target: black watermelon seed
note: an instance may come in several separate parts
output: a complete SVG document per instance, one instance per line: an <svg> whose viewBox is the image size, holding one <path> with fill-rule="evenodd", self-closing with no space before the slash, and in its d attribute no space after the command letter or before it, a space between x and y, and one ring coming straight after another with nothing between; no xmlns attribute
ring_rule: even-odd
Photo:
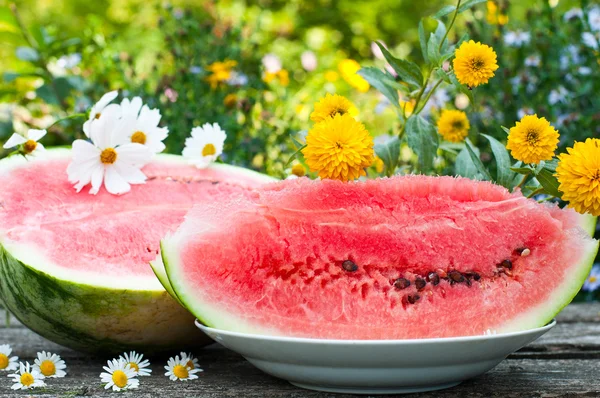
<svg viewBox="0 0 600 398"><path fill-rule="evenodd" d="M482 278L481 277L478 273L474 272L470 272L472 273L469 273L469 275L473 280L478 281Z"/></svg>
<svg viewBox="0 0 600 398"><path fill-rule="evenodd" d="M506 259L502 261L500 265L505 268L510 269L508 270L512 269L513 265L511 261L507 259Z"/></svg>
<svg viewBox="0 0 600 398"><path fill-rule="evenodd" d="M425 288L426 284L426 283L425 279L418 277L415 280L415 285L417 289L417 290L421 290Z"/></svg>
<svg viewBox="0 0 600 398"><path fill-rule="evenodd" d="M439 284L440 282L440 277L436 272L432 272L428 274L427 279L431 284L435 286Z"/></svg>
<svg viewBox="0 0 600 398"><path fill-rule="evenodd" d="M416 294L414 295L409 295L407 298L408 302L411 304L413 304L420 299L420 295Z"/></svg>
<svg viewBox="0 0 600 398"><path fill-rule="evenodd" d="M449 278L454 282L460 283L465 281L465 278L460 272L456 271L452 271L448 273Z"/></svg>
<svg viewBox="0 0 600 398"><path fill-rule="evenodd" d="M342 264L343 269L349 272L354 272L358 270L358 267L353 261L349 260L345 260Z"/></svg>
<svg viewBox="0 0 600 398"><path fill-rule="evenodd" d="M519 255L521 255L526 248L524 247L520 247L516 249L515 248L515 253Z"/></svg>
<svg viewBox="0 0 600 398"><path fill-rule="evenodd" d="M394 283L394 285L397 289L401 290L409 287L411 283L410 282L408 279L404 278L398 278Z"/></svg>

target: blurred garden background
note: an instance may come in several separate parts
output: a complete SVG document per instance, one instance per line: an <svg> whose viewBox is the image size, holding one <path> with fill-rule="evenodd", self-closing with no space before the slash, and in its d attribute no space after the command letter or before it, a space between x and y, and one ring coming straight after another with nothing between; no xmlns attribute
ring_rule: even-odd
<svg viewBox="0 0 600 398"><path fill-rule="evenodd" d="M397 57L423 64L418 31L421 18L425 31L436 30L437 22L428 16L454 1L428 0L376 0L362 3L349 0L170 1L138 0L101 0L93 2L70 0L26 0L0 5L0 71L0 142L4 142L14 132L23 132L30 128L49 129L44 145L68 145L76 138L82 138L83 113L106 92L117 89L129 97L138 95L163 115L161 124L170 128L166 152L180 153L192 127L217 121L228 135L222 160L284 178L291 174L290 156L297 150L297 138L311 126L309 117L315 102L327 93L338 93L350 99L368 130L380 142L398 134L402 126L397 107L355 73L362 67L373 66L392 73L375 41L381 42ZM482 132L505 141L501 126L513 126L524 114L535 113L548 119L561 133L560 150L588 137L600 137L600 68L600 6L588 1L545 0L499 1L486 1L462 13L450 35L454 41L464 35L492 46L498 55L499 70L489 84L477 89L475 96L452 86L437 90L422 115L435 121L442 109L468 110L471 140L479 147L481 159L486 164L493 160L489 142L476 137ZM446 160L456 161L459 145L441 145L430 173L453 174ZM403 143L398 167L416 162L414 153ZM590 299L598 294L600 282L585 286L579 299ZM400 96L403 112L410 113L413 105ZM381 174L383 165L375 162L369 173ZM8 154L8 150L0 150L0 158Z"/></svg>

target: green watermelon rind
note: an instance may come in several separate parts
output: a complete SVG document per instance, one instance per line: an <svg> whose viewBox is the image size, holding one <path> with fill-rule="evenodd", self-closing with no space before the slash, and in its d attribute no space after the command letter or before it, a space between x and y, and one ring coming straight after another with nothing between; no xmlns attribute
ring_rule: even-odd
<svg viewBox="0 0 600 398"><path fill-rule="evenodd" d="M500 333L532 329L543 326L552 321L573 299L579 291L590 272L598 252L600 242L590 238L594 235L596 223L596 217L585 215L579 216L577 224L586 234L581 233L582 250L584 254L579 262L571 266L568 270L576 272L568 275L571 283L563 285L563 291L552 300L547 300L539 306L533 308L502 328L495 332ZM179 249L180 243L177 238L172 235L167 235L161 242L161 253L166 274L170 284L180 302L204 325L221 329L253 334L279 334L276 330L269 331L269 327L253 325L235 316L230 316L223 310L208 303L202 302L196 297L187 294L185 284L181 282L186 280L184 276L179 274L180 265L179 256ZM549 304L548 308L541 307Z"/></svg>
<svg viewBox="0 0 600 398"><path fill-rule="evenodd" d="M212 341L197 331L193 323L193 316L158 283L148 278L140 278L139 283L134 282L125 288L106 285L103 281L99 284L86 283L78 278L58 277L50 273L58 270L50 261L39 254L34 246L5 242L0 230L0 297L4 304L19 321L37 333L60 344L83 351L103 353L117 353L127 349L139 349L146 353L161 352L187 346L199 346L208 344ZM271 177L249 170L222 164L214 164L210 167L267 182L274 181ZM29 163L24 157L17 155L0 160L0 175ZM60 160L71 155L70 149L48 149L39 157L45 160ZM185 163L181 156L162 154L157 158L179 164Z"/></svg>

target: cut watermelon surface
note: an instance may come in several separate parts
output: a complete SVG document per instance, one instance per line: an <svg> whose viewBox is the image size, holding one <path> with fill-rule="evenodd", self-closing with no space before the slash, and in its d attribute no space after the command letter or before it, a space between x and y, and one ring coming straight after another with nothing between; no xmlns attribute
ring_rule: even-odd
<svg viewBox="0 0 600 398"><path fill-rule="evenodd" d="M71 347L92 350L141 346L147 349L158 349L200 342L203 336L195 332L191 315L177 304L164 290L148 264L158 253L161 236L178 226L191 206L197 201L217 201L273 180L266 176L233 166L215 165L202 171L186 164L179 156L160 155L142 170L148 177L146 184L133 186L131 192L122 196L110 195L103 189L95 196L83 191L77 194L67 179L66 169L71 157L69 150L51 150L41 157L29 162L21 157L13 157L0 161L0 294L8 307L23 323L47 338Z"/></svg>
<svg viewBox="0 0 600 398"><path fill-rule="evenodd" d="M257 334L338 339L406 339L460 336L523 330L543 325L573 299L588 273L598 249L598 242L589 237L596 219L550 205L543 205L490 183L447 177L406 176L362 182L347 183L301 179L268 185L247 196L233 196L226 201L193 207L180 228L162 241L162 255L170 283L179 300L205 324L216 328Z"/></svg>

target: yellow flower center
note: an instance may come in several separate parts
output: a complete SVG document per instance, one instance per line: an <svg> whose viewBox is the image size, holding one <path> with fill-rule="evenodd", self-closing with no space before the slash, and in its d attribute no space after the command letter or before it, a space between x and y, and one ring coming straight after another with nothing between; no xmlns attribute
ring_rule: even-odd
<svg viewBox="0 0 600 398"><path fill-rule="evenodd" d="M538 144L539 140L539 132L535 130L530 130L527 132L526 139L530 146L535 146Z"/></svg>
<svg viewBox="0 0 600 398"><path fill-rule="evenodd" d="M593 173L593 175L589 178L593 181L600 181L600 169L596 169Z"/></svg>
<svg viewBox="0 0 600 398"><path fill-rule="evenodd" d="M136 363L132 362L130 362L127 364L131 366L129 367L136 372L139 372L139 367Z"/></svg>
<svg viewBox="0 0 600 398"><path fill-rule="evenodd" d="M0 353L0 369L5 369L7 368L9 363L9 359L8 359L7 355Z"/></svg>
<svg viewBox="0 0 600 398"><path fill-rule="evenodd" d="M176 365L173 369L173 373L176 377L180 379L184 379L188 378L189 374L188 368L182 365Z"/></svg>
<svg viewBox="0 0 600 398"><path fill-rule="evenodd" d="M330 116L333 117L337 114L342 115L346 114L346 110L341 108L336 108L331 112Z"/></svg>
<svg viewBox="0 0 600 398"><path fill-rule="evenodd" d="M474 71L479 71L485 64L485 62L483 60L476 58L472 60L472 67Z"/></svg>
<svg viewBox="0 0 600 398"><path fill-rule="evenodd" d="M452 125L453 128L457 130L459 130L463 129L463 125L462 121L454 121Z"/></svg>
<svg viewBox="0 0 600 398"><path fill-rule="evenodd" d="M25 142L23 146L24 149L27 154L32 153L37 147L37 142L36 142L33 140L29 140Z"/></svg>
<svg viewBox="0 0 600 398"><path fill-rule="evenodd" d="M136 131L131 137L131 141L132 143L136 143L144 145L146 143L147 139L147 137L145 133L141 131Z"/></svg>
<svg viewBox="0 0 600 398"><path fill-rule="evenodd" d="M100 159L103 164L113 164L116 162L117 158L117 152L112 148L107 148L102 151L102 152L100 156Z"/></svg>
<svg viewBox="0 0 600 398"><path fill-rule="evenodd" d="M594 276L590 276L588 280L591 283L593 283L597 281L598 279L598 278Z"/></svg>
<svg viewBox="0 0 600 398"><path fill-rule="evenodd" d="M99 119L101 117L101 113L99 112L95 115L95 119Z"/></svg>
<svg viewBox="0 0 600 398"><path fill-rule="evenodd" d="M297 176L300 177L304 176L306 172L304 166L298 163L299 164L294 165L291 170L292 174Z"/></svg>
<svg viewBox="0 0 600 398"><path fill-rule="evenodd" d="M205 145L202 151L202 156L210 156L216 154L216 150L215 146L211 143Z"/></svg>
<svg viewBox="0 0 600 398"><path fill-rule="evenodd" d="M192 360L188 360L186 364L187 367L191 369L194 369L195 367Z"/></svg>
<svg viewBox="0 0 600 398"><path fill-rule="evenodd" d="M122 371L120 370L115 370L112 375L112 379L115 385L120 388L124 388L127 385L128 379L127 375Z"/></svg>
<svg viewBox="0 0 600 398"><path fill-rule="evenodd" d="M51 376L55 374L56 373L56 369L55 365L52 361L48 360L44 360L40 366L40 370L43 375L46 376Z"/></svg>
<svg viewBox="0 0 600 398"><path fill-rule="evenodd" d="M20 383L25 386L29 386L33 384L35 380L31 373L25 373L21 375L20 379Z"/></svg>

